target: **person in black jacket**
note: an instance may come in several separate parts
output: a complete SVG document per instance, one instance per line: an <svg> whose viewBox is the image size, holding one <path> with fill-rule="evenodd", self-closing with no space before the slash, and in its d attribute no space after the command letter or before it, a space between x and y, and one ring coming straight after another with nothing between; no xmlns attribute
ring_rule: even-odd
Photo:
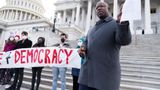
<svg viewBox="0 0 160 90"><path fill-rule="evenodd" d="M5 90L20 90L20 88L22 84L23 78L23 74L24 68L16 68L15 70L15 74L13 84L8 88ZM32 44L32 41L28 39L28 32L24 31L21 33L21 36L22 40L18 41L16 45L15 49L26 48L31 48Z"/></svg>
<svg viewBox="0 0 160 90"><path fill-rule="evenodd" d="M43 67L32 67L32 77L31 90L38 90L41 79L41 74ZM45 47L45 38L43 37L39 37L37 43L32 46L34 47ZM37 76L36 89L34 89L34 87L36 78Z"/></svg>

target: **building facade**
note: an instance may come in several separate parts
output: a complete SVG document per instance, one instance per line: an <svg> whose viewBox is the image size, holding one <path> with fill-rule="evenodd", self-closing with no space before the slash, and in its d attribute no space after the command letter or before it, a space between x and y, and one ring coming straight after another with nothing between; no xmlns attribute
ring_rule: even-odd
<svg viewBox="0 0 160 90"><path fill-rule="evenodd" d="M56 8L56 15L57 13L56 19L57 17L56 27L60 29L60 30L69 31L69 30L65 29L69 27L74 28L74 32L76 30L83 34L87 32L90 28L94 26L94 25L98 19L96 15L95 8L97 2L100 1L100 0L58 0L55 4ZM160 33L160 0L141 0L141 7L142 19L138 21L133 21L135 22L131 23L131 30L132 34L136 33L137 34L142 34L142 30L144 30L144 33L147 34L156 34ZM119 12L119 9L120 5L126 0L101 0L102 1L108 2L109 3L109 7L110 15L111 15L116 19Z"/></svg>
<svg viewBox="0 0 160 90"><path fill-rule="evenodd" d="M46 18L43 15L45 12L44 8L43 8L41 0L6 0L6 4L4 7L0 8L0 38L1 42L0 43L0 47L2 47L3 48L5 40L7 40L9 36L11 36L20 35L22 31L26 31L29 32L29 38L33 41L33 45L36 42L38 37L42 36L46 38L46 42L47 46L54 45L52 44L56 43L59 38L58 33L60 32L56 31L56 33L52 33L52 31L53 23L52 23Z"/></svg>
<svg viewBox="0 0 160 90"><path fill-rule="evenodd" d="M0 20L7 21L7 22L20 21L30 20L39 19L43 18L43 15L45 11L42 5L41 0L6 0L6 6L5 6L1 8L0 9L0 18L1 16Z"/></svg>

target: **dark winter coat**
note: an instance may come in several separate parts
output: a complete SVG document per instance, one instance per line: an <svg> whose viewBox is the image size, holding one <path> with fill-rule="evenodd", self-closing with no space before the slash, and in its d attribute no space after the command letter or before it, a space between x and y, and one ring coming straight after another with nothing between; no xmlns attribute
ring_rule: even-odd
<svg viewBox="0 0 160 90"><path fill-rule="evenodd" d="M15 49L26 48L31 48L32 44L32 41L28 39L24 40L26 41L21 40L17 42Z"/></svg>
<svg viewBox="0 0 160 90"><path fill-rule="evenodd" d="M124 22L120 24L119 24L111 17L107 17L106 19L102 21L103 20L98 21L94 27L88 32L84 46L86 46L86 57L87 61L82 65L79 78L79 83L83 85L85 85L89 87L95 88L99 90L119 90L120 84L121 71L120 67L119 56L120 49L122 45L129 45L127 44L131 43L131 34L129 28L129 22Z"/></svg>

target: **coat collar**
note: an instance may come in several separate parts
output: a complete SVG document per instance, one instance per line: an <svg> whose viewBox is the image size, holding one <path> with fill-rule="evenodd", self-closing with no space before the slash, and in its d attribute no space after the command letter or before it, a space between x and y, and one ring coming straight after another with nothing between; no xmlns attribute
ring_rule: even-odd
<svg viewBox="0 0 160 90"><path fill-rule="evenodd" d="M110 16L106 17L104 20L100 20L96 22L96 25L98 25L104 22L108 23L109 22L113 20L114 19Z"/></svg>

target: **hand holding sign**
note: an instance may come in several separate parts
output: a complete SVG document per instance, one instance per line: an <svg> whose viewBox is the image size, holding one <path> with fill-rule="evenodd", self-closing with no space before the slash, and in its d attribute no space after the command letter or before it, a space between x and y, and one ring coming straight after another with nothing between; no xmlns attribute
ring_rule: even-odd
<svg viewBox="0 0 160 90"><path fill-rule="evenodd" d="M83 46L81 46L79 50L78 51L78 52L80 56L80 57L84 58L85 56L86 48Z"/></svg>

